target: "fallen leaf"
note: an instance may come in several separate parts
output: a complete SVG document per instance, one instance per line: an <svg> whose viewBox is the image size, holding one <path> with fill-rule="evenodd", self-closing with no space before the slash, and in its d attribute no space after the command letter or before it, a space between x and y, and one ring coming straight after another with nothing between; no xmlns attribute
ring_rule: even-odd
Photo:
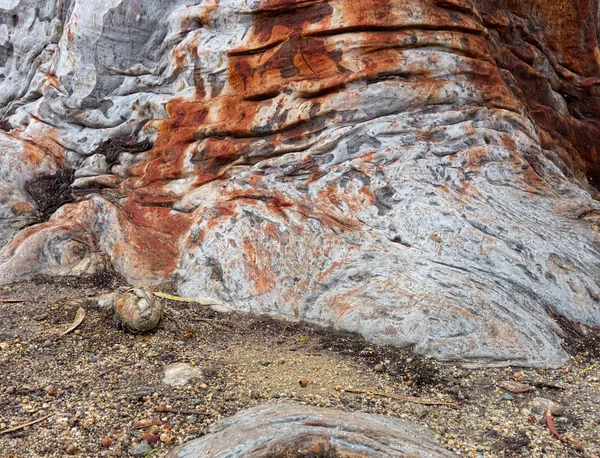
<svg viewBox="0 0 600 458"><path fill-rule="evenodd" d="M304 342L308 340L308 337L306 336L302 336L304 337L300 337L296 340L298 340L298 342Z"/></svg>
<svg viewBox="0 0 600 458"><path fill-rule="evenodd" d="M83 321L85 317L86 312L85 311L82 307L79 307L76 313L74 320L67 330L66 330L59 336L61 337L71 332L77 328Z"/></svg>
<svg viewBox="0 0 600 458"><path fill-rule="evenodd" d="M583 450L582 444L578 442L570 440L561 435L557 430L555 426L552 418L552 414L550 409L548 409L546 415L546 423L552 434L562 442L567 443L573 446L578 450Z"/></svg>
<svg viewBox="0 0 600 458"><path fill-rule="evenodd" d="M522 393L534 391L537 389L533 386L518 382L510 381L501 381L498 385L502 388L513 393Z"/></svg>

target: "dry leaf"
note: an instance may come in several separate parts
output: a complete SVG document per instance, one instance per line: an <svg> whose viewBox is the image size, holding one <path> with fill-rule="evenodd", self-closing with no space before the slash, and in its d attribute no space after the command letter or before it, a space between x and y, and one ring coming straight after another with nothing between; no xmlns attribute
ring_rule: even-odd
<svg viewBox="0 0 600 458"><path fill-rule="evenodd" d="M498 385L502 388L513 393L523 393L533 391L537 389L533 386L518 382L510 381L501 381Z"/></svg>
<svg viewBox="0 0 600 458"><path fill-rule="evenodd" d="M552 414L550 409L548 409L546 415L546 423L552 434L562 442L570 444L578 450L583 450L582 444L575 441L570 440L561 435L557 430L555 426L552 418Z"/></svg>
<svg viewBox="0 0 600 458"><path fill-rule="evenodd" d="M79 307L76 313L76 315L73 322L69 327L68 329L63 332L60 336L61 337L71 332L77 328L83 321L85 317L86 312L85 311L82 307Z"/></svg>

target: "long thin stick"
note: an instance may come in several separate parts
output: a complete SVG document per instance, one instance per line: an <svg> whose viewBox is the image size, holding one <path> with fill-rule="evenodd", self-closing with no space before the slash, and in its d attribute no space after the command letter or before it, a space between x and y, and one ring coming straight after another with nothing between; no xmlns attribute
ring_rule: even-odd
<svg viewBox="0 0 600 458"><path fill-rule="evenodd" d="M18 426L1 431L0 430L0 435L12 432L17 431L24 428L41 422L52 416L54 414L50 414L43 417L29 422Z"/></svg>
<svg viewBox="0 0 600 458"><path fill-rule="evenodd" d="M459 409L458 405L454 403L437 401L427 400L422 398L410 396L398 395L390 393L386 393L368 390L358 389L345 389L343 390L350 393L361 394L369 394L377 396L408 402L425 405L442 405L451 407L455 409Z"/></svg>
<svg viewBox="0 0 600 458"><path fill-rule="evenodd" d="M175 409L171 409L165 408L164 410L158 411L160 412L171 413L189 415L195 415L207 417L207 416L211 416L211 414L189 410Z"/></svg>

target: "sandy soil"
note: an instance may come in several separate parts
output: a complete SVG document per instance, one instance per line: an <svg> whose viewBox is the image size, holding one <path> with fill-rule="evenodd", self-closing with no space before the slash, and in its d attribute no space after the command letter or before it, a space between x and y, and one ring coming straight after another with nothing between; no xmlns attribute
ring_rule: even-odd
<svg viewBox="0 0 600 458"><path fill-rule="evenodd" d="M204 306L165 300L166 313L157 331L139 336L117 329L112 313L96 309L94 297L119 287L120 280L109 275L89 278L38 279L0 288L0 457L27 458L72 455L84 457L129 456L129 449L144 440L159 440L151 457L164 457L174 446L205 434L209 425L246 407L283 400L350 411L362 411L404 418L431 428L441 444L461 457L597 457L600 453L600 368L597 345L586 345L594 336L570 342L573 355L568 366L559 370L510 368L494 369L468 368L426 360L406 350L375 346L353 334L244 314L220 314ZM171 387L161 382L165 365L183 361L202 369L202 375L181 387ZM536 397L562 402L564 414L552 417L558 432L564 435L565 442L554 436L546 424L544 412L531 404ZM498 385L505 381L516 381L537 387L533 392L509 393ZM454 403L458 406L426 405L385 397L380 394L415 396L427 401ZM86 310L85 319L76 331L60 336L73 320L79 306ZM4 430L47 416L51 416L33 426L2 434Z"/></svg>

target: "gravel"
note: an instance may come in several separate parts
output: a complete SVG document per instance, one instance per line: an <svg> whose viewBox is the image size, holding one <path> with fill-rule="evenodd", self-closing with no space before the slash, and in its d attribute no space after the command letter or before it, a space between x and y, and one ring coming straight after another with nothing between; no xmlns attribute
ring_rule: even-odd
<svg viewBox="0 0 600 458"><path fill-rule="evenodd" d="M372 345L353 334L250 315L217 313L204 306L165 300L165 316L154 334L133 334L115 328L112 313L96 308L94 297L121 287L120 279L105 276L88 278L40 279L12 285L0 292L0 298L22 298L24 303L0 303L0 342L6 343L0 353L0 431L51 415L46 421L0 436L0 456L35 457L71 456L88 457L127 457L142 448L154 458L163 457L176 446L205 434L211 424L246 408L283 399L300 404L387 415L407 419L434 430L438 443L462 457L597 457L600 453L600 366L593 366L599 355L581 348L562 369L490 368L437 363L404 350ZM569 440L583 444L583 453L554 437L544 422L540 398L552 402L564 409L555 420L556 429ZM185 362L196 375L180 386L170 386L162 382L165 366ZM448 406L423 405L375 395L373 392L417 397L431 401L457 403L459 410ZM58 337L71 323L79 306L86 310L86 318L75 332ZM509 394L499 384L508 381L531 385L535 391ZM173 293L166 284L163 291Z"/></svg>

